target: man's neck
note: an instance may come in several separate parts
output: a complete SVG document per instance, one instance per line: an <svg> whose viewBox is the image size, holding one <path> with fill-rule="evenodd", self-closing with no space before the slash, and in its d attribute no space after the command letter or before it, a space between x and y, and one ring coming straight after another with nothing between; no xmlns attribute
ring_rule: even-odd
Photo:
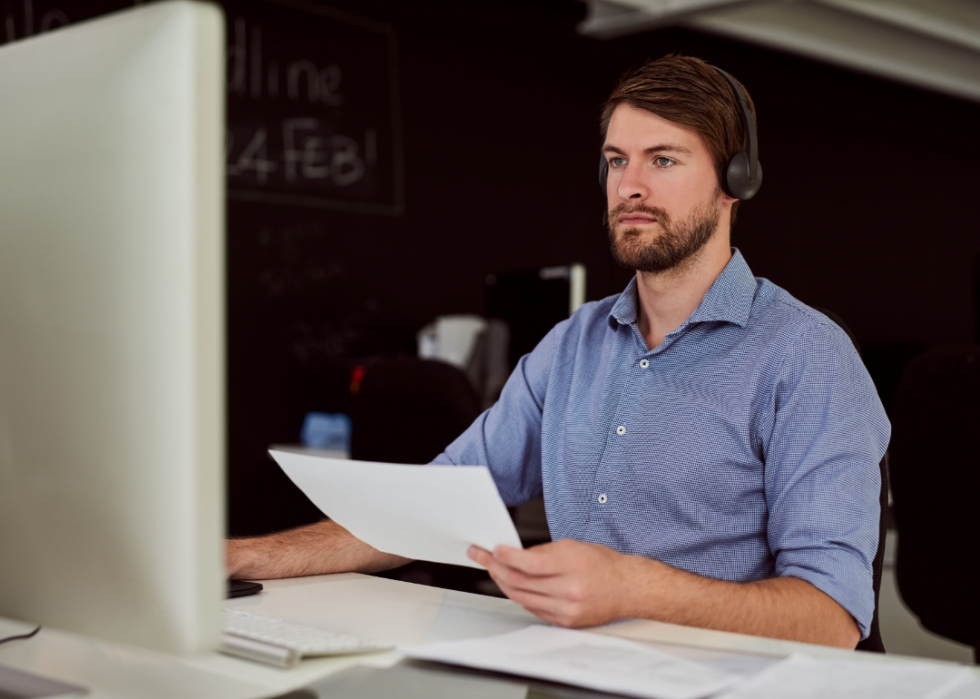
<svg viewBox="0 0 980 699"><path fill-rule="evenodd" d="M659 346L667 334L683 323L696 309L715 280L721 273L732 257L729 236L719 231L699 253L680 267L656 273L637 271L637 292L639 304L638 325L649 349Z"/></svg>

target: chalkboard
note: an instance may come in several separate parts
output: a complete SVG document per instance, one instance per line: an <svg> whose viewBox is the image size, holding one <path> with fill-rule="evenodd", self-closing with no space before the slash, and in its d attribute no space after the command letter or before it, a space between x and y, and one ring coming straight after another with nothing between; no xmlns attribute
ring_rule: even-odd
<svg viewBox="0 0 980 699"><path fill-rule="evenodd" d="M229 199L370 214L402 216L405 208L403 151L399 105L397 35L391 26L304 0L226 0L228 77L227 181ZM130 5L112 0L25 0L3 4L0 45Z"/></svg>
<svg viewBox="0 0 980 699"><path fill-rule="evenodd" d="M228 103L229 121L227 173L230 199L299 205L364 213L400 215L404 212L403 169L398 97L396 34L391 27L334 9L298 0L237 0L226 5L228 28Z"/></svg>

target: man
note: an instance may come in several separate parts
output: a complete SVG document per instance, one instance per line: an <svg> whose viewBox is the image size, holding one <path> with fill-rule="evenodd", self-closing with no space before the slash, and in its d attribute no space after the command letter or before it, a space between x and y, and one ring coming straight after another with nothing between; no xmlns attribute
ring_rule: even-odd
<svg viewBox="0 0 980 699"><path fill-rule="evenodd" d="M587 626L632 617L852 648L868 632L874 608L871 565L878 541L879 462L887 446L889 427L875 390L849 339L839 327L766 280L754 278L740 253L730 248L730 226L738 200L722 192L720 177L730 157L747 147L737 94L719 72L698 59L670 55L632 72L615 88L602 116L611 248L616 261L638 271L623 294L587 305L556 327L516 367L498 402L444 451L436 464L488 464L504 501L513 506L543 493L554 542L523 551L501 546L491 553L471 546L469 557L485 566L506 595L545 620L568 626ZM376 551L328 521L263 539L228 542L230 572L255 578L389 568L405 561Z"/></svg>

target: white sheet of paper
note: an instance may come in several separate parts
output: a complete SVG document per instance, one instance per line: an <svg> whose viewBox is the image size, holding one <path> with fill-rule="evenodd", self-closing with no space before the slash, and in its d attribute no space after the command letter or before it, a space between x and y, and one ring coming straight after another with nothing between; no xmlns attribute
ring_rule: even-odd
<svg viewBox="0 0 980 699"><path fill-rule="evenodd" d="M532 626L521 630L492 637L462 641L442 642L398 649L408 657L455 664L481 669L508 673L649 699L700 699L736 682L739 678L695 662L681 659L632 641L580 631L544 626Z"/></svg>
<svg viewBox="0 0 980 699"><path fill-rule="evenodd" d="M466 556L467 546L474 544L490 551L499 544L521 548L520 538L486 466L420 466L344 460L270 450L271 455L289 477L321 511L363 541L381 551L414 559L482 568Z"/></svg>
<svg viewBox="0 0 980 699"><path fill-rule="evenodd" d="M968 670L911 662L905 664L819 659L801 655L794 655L761 673L732 693L723 695L724 699L782 699L786 697L797 699L823 699L830 696L836 699L939 699L972 678Z"/></svg>

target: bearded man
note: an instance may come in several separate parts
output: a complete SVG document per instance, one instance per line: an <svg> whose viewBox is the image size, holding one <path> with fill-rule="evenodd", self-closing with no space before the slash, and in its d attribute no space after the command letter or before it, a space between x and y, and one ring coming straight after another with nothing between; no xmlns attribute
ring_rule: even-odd
<svg viewBox="0 0 980 699"><path fill-rule="evenodd" d="M738 92L719 71L697 59L670 55L626 75L611 95L602 115L611 251L617 262L637 271L624 293L586 305L551 331L516 367L497 404L478 418L434 463L488 466L505 503L516 506L543 493L552 542L525 550L501 547L491 552L471 546L469 557L485 566L506 595L543 619L565 626L587 626L630 617L852 648L869 633L874 607L871 564L877 550L881 461L891 431L873 385L847 335L834 323L765 279L754 278L741 254L730 246L730 227L739 201L723 191L724 167L748 145ZM406 561L374 550L330 521L269 537L228 542L229 572L239 577L263 578L347 571L375 572Z"/></svg>

